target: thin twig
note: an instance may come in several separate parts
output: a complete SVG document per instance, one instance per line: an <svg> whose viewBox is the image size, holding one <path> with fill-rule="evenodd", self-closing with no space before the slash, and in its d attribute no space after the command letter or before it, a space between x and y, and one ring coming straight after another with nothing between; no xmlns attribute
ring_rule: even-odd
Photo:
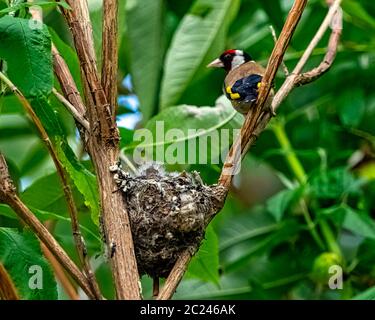
<svg viewBox="0 0 375 320"><path fill-rule="evenodd" d="M296 66L290 75L283 84L276 94L272 102L272 105L275 111L278 108L286 97L295 86L300 73L310 57L313 51L318 44L322 38L324 34L329 27L333 18L340 7L341 0L335 0L333 4L331 5L325 18L322 23L317 32L306 49Z"/></svg>
<svg viewBox="0 0 375 320"><path fill-rule="evenodd" d="M38 132L42 139L54 163L62 184L65 197L67 201L69 211L71 219L72 229L74 239L77 251L80 258L86 275L92 288L94 295L97 299L101 298L99 287L88 261L87 250L83 239L81 235L78 219L78 212L74 200L73 194L70 185L69 185L66 171L59 159L56 151L43 125L28 101L23 95L21 91L0 71L0 78L11 90L19 100L32 120L36 127Z"/></svg>
<svg viewBox="0 0 375 320"><path fill-rule="evenodd" d="M295 85L304 85L309 83L315 80L321 76L329 70L335 58L337 51L342 31L342 10L339 6L341 0L335 3L335 7L333 5L331 9L333 13L332 19L329 15L329 17L331 20L330 26L332 30L329 41L326 54L323 60L319 66L307 72L300 74L295 81Z"/></svg>
<svg viewBox="0 0 375 320"><path fill-rule="evenodd" d="M66 108L73 116L76 120L78 122L88 131L89 131L89 122L83 117L81 113L79 113L75 107L61 94L54 88L53 87L52 92L55 96Z"/></svg>
<svg viewBox="0 0 375 320"><path fill-rule="evenodd" d="M277 37L276 32L273 26L274 25L270 25L270 27L269 25L270 31L274 41L274 43L275 45L277 41ZM289 71L283 59L282 64L283 70L286 77L290 76L289 75Z"/></svg>
<svg viewBox="0 0 375 320"><path fill-rule="evenodd" d="M7 165L4 157L0 153L0 201L9 205L23 222L31 228L38 237L48 248L77 283L85 292L89 298L94 299L95 295L92 291L91 286L87 278L82 273L47 229L26 206L18 196L16 193L16 189L10 177Z"/></svg>
<svg viewBox="0 0 375 320"><path fill-rule="evenodd" d="M103 15L102 48L102 68L101 81L107 100L111 107L113 117L115 117L117 109L117 98L118 92L117 88L118 54L118 20L117 16L118 12L118 0L103 0Z"/></svg>

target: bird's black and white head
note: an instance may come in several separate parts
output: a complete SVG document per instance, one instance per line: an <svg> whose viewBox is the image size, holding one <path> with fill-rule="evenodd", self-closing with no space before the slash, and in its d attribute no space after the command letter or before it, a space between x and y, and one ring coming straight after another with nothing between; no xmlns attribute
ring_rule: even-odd
<svg viewBox="0 0 375 320"><path fill-rule="evenodd" d="M251 56L245 52L241 50L236 50L230 49L232 50L228 50L221 54L221 56L217 59L208 64L207 67L210 67L223 68L228 72L236 68L245 63L253 60Z"/></svg>

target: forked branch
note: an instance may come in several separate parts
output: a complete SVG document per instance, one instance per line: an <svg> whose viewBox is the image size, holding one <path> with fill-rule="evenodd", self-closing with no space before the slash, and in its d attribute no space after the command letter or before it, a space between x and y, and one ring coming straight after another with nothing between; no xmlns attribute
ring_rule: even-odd
<svg viewBox="0 0 375 320"><path fill-rule="evenodd" d="M100 194L102 225L106 243L109 248L116 247L115 251L111 257L111 263L116 291L117 299L140 299L139 277L135 255L129 219L123 197L120 193L112 193L117 187L110 171L109 167L118 161L119 151L119 135L115 119L114 97L117 96L116 81L109 83L110 79L117 79L117 68L114 64L116 59L111 49L117 42L117 31L113 30L106 30L110 25L117 30L117 23L115 25L104 13L103 34L112 38L104 40L103 52L111 59L102 66L110 73L105 75L107 80L100 79L96 64L96 59L93 45L91 27L86 0L77 1L67 0L72 10L62 9L63 13L72 33L74 42L81 68L81 76L85 90L86 111L90 129L87 135L86 146L95 167ZM116 1L106 0L104 4L107 14L114 16L117 11ZM69 76L60 73L59 81L64 84L64 79Z"/></svg>

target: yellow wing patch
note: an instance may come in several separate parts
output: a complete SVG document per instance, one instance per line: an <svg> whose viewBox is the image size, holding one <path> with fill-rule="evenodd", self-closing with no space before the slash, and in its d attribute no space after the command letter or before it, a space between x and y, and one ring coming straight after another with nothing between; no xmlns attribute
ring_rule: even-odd
<svg viewBox="0 0 375 320"><path fill-rule="evenodd" d="M258 90L262 85L262 82L258 82L257 86Z"/></svg>
<svg viewBox="0 0 375 320"><path fill-rule="evenodd" d="M226 89L227 94L229 94L231 99L233 100L240 99L240 94L236 93L233 93L231 87L232 86L227 86Z"/></svg>

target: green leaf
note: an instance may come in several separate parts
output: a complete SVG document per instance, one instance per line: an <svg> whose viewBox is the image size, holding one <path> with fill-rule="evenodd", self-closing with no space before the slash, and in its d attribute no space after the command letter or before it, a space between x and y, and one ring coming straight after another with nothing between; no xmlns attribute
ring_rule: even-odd
<svg viewBox="0 0 375 320"><path fill-rule="evenodd" d="M323 199L336 199L343 196L348 193L357 191L359 186L359 182L357 182L350 172L345 168L341 167L326 171L322 171L317 174L311 178L311 185L313 194L317 197Z"/></svg>
<svg viewBox="0 0 375 320"><path fill-rule="evenodd" d="M21 199L25 202L27 206L36 208L40 210L51 212L61 215L66 216L67 212L67 207L60 180L56 173L46 175L36 181L21 193Z"/></svg>
<svg viewBox="0 0 375 320"><path fill-rule="evenodd" d="M200 107L184 105L166 109L150 120L146 125L145 129L140 129L135 132L134 140L142 143L135 142L131 145L123 149L127 152L145 150L154 157L154 160L171 164L175 158L177 164L219 163L220 157L225 149L229 147L235 133L232 129L240 128L240 124L243 120L241 115L234 111L230 103L224 96L218 99L215 107ZM223 135L226 133L220 129L228 129L228 139ZM142 137L148 137L151 139L147 139L141 142ZM172 152L177 149L177 154Z"/></svg>
<svg viewBox="0 0 375 320"><path fill-rule="evenodd" d="M373 287L368 289L363 292L360 293L352 298L354 300L375 300L375 287Z"/></svg>
<svg viewBox="0 0 375 320"><path fill-rule="evenodd" d="M301 252L296 250L289 249L288 251L278 252L272 255L265 254L251 261L249 267L251 271L248 276L251 284L259 286L265 289L271 289L279 287L284 287L294 283L297 281L307 277L309 269L304 266L302 260L298 258L301 256ZM307 256L306 252L302 253Z"/></svg>
<svg viewBox="0 0 375 320"><path fill-rule="evenodd" d="M224 37L227 33L227 29L238 8L239 1L227 0L197 0L192 7L189 13L185 15L173 37L171 45L167 53L165 64L165 69L161 91L161 107L164 108L172 106L179 102L182 95L196 74L200 67L203 67L215 54L219 54L224 45Z"/></svg>
<svg viewBox="0 0 375 320"><path fill-rule="evenodd" d="M206 230L205 239L202 244L197 254L193 258L189 265L188 272L188 276L200 279L207 282L211 282L219 286L219 252L218 239L216 234L212 226L209 226Z"/></svg>
<svg viewBox="0 0 375 320"><path fill-rule="evenodd" d="M362 213L354 211L354 210L347 206L345 206L345 217L343 223L343 227L351 231L356 234L360 235L366 238L375 239L375 222L368 216Z"/></svg>
<svg viewBox="0 0 375 320"><path fill-rule="evenodd" d="M35 169L39 166L47 159L48 155L47 149L46 148L44 144L39 141L35 141L37 142L31 145L30 145L25 157L22 162L22 164L20 168L22 175L32 174Z"/></svg>
<svg viewBox="0 0 375 320"><path fill-rule="evenodd" d="M30 99L30 102L32 107L39 119L42 123L50 138L60 136L60 137L64 136L63 130L57 112L55 112L46 97L38 97L40 98Z"/></svg>
<svg viewBox="0 0 375 320"><path fill-rule="evenodd" d="M338 224L344 228L358 235L371 239L375 239L375 223L369 216L364 213L355 210L345 204L333 206L332 207L320 210L319 214L322 216L330 217Z"/></svg>
<svg viewBox="0 0 375 320"><path fill-rule="evenodd" d="M7 61L7 73L12 82L18 87L27 98L34 98L49 95L52 89L53 83L53 74L51 48L51 40L47 28L44 24L39 28L30 28L30 19L22 19L9 16L5 16L0 19L0 57Z"/></svg>
<svg viewBox="0 0 375 320"><path fill-rule="evenodd" d="M13 114L18 113L23 114L24 112L23 106L15 95L8 95L6 96L1 96L0 99L0 113L3 114Z"/></svg>
<svg viewBox="0 0 375 320"><path fill-rule="evenodd" d="M283 190L270 198L267 202L266 204L266 208L275 219L278 223L282 218L284 214L294 200L302 194L301 189L302 188L298 188L296 189L289 189Z"/></svg>
<svg viewBox="0 0 375 320"><path fill-rule="evenodd" d="M262 206L257 206L249 212L244 213L235 217L231 217L225 224L221 231L219 239L220 241L220 260L226 273L249 266L247 265L252 257L260 255L269 250L273 247L287 240L288 238L293 237L300 231L301 227L294 220L285 220L279 223L275 223L273 219Z"/></svg>
<svg viewBox="0 0 375 320"><path fill-rule="evenodd" d="M99 215L100 211L99 204L99 200L97 183L95 175L86 169L77 159L75 155L67 143L62 142L57 144L57 149L59 157L79 192L83 195L84 199L85 205L90 208L91 213L91 217L93 221L96 225L99 225Z"/></svg>
<svg viewBox="0 0 375 320"><path fill-rule="evenodd" d="M360 123L363 117L366 107L365 102L365 98L363 90L359 88L354 89L349 91L343 91L338 100L338 110L341 122L344 126L353 127L357 127Z"/></svg>
<svg viewBox="0 0 375 320"><path fill-rule="evenodd" d="M120 147L123 148L127 147L128 146L133 142L133 138L134 130L132 130L122 127L117 128L119 129L121 139L120 142Z"/></svg>
<svg viewBox="0 0 375 320"><path fill-rule="evenodd" d="M369 27L373 29L375 29L375 20L367 11L361 4L360 2L352 0L346 0L342 2L342 7L345 13L346 13L360 23L364 28L368 28Z"/></svg>
<svg viewBox="0 0 375 320"><path fill-rule="evenodd" d="M194 279L184 280L180 285L174 296L174 299L183 300L245 300L249 299L249 295L253 289L246 281L241 281L241 283L237 283L239 279L233 278L227 278L225 288L223 284L222 286L223 279L221 279L221 284L220 288L214 284L206 282L204 283L201 281Z"/></svg>
<svg viewBox="0 0 375 320"><path fill-rule="evenodd" d="M164 0L143 1L136 0L127 2L126 12L127 32L131 62L131 68L132 80L134 84L135 91L140 101L140 109L142 113L144 122L148 121L150 117L154 115L159 89L160 77L162 66L162 58L164 50L162 43L164 16Z"/></svg>
<svg viewBox="0 0 375 320"><path fill-rule="evenodd" d="M40 247L39 241L31 232L27 231L20 233L16 229L0 228L0 260L10 275L22 299L29 300L53 300L57 299L57 287L54 275L48 263L43 256ZM41 269L41 288L33 288L31 285L35 283L32 278L36 273L32 269L36 267Z"/></svg>
<svg viewBox="0 0 375 320"><path fill-rule="evenodd" d="M241 283L235 283L240 282L237 278L226 278L226 283L224 286L223 281L224 279L221 279L221 284L220 288L216 285L209 282L202 283L201 281L194 279L184 280L180 285L174 296L175 299L188 300L236 300L236 299L240 300L249 299L249 294L254 289L245 281L241 281Z"/></svg>
<svg viewBox="0 0 375 320"><path fill-rule="evenodd" d="M258 0L259 4L261 5L263 9L266 13L270 20L270 21L274 26L276 30L281 31L283 27L284 23L283 16L284 18L284 14L280 4L280 1L276 0L272 1L268 1Z"/></svg>
<svg viewBox="0 0 375 320"><path fill-rule="evenodd" d="M88 6L89 4L90 18L92 26L92 32L94 43L94 47L98 63L99 68L100 70L101 59L102 37L102 24L103 6L101 1L89 1Z"/></svg>
<svg viewBox="0 0 375 320"><path fill-rule="evenodd" d="M66 2L62 1L57 2L51 1L34 1L34 3L24 2L14 5L11 6L7 8L0 10L0 15L1 15L12 12L27 8L34 6L39 6L44 8L60 6L66 9L70 9L70 7Z"/></svg>

